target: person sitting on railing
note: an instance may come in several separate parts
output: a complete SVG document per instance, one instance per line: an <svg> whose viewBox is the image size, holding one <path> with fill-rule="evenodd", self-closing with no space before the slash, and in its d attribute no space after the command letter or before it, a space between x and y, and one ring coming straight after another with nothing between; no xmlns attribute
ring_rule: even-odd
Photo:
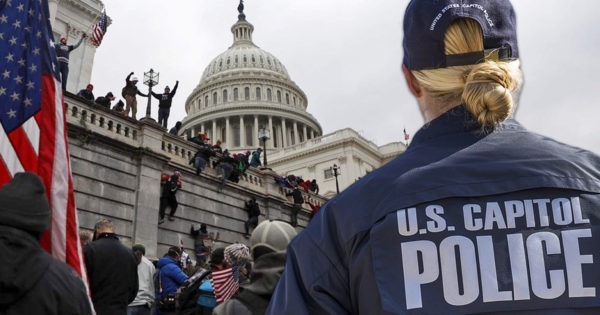
<svg viewBox="0 0 600 315"><path fill-rule="evenodd" d="M93 86L92 84L88 84L85 89L81 89L76 95L85 99L93 102L95 98L93 92Z"/></svg>
<svg viewBox="0 0 600 315"><path fill-rule="evenodd" d="M311 181L309 180L305 180L305 181L300 178L298 181L297 180L299 186L307 193L309 192L309 187L311 183Z"/></svg>
<svg viewBox="0 0 600 315"><path fill-rule="evenodd" d="M116 99L115 98L112 92L108 92L105 96L100 96L95 100L96 104L98 104L108 109L110 109L111 105L111 102Z"/></svg>
<svg viewBox="0 0 600 315"><path fill-rule="evenodd" d="M316 179L313 179L310 184L309 186L309 190L313 193L315 194L319 194L319 187L317 183Z"/></svg>
<svg viewBox="0 0 600 315"><path fill-rule="evenodd" d="M222 144L221 140L217 140L215 144L212 147L213 151L218 154L222 154L223 152L221 145Z"/></svg>
<svg viewBox="0 0 600 315"><path fill-rule="evenodd" d="M124 102L121 100L119 100L115 106L113 106L112 110L120 114L125 114L124 106L125 106Z"/></svg>
<svg viewBox="0 0 600 315"><path fill-rule="evenodd" d="M252 152L250 163L250 166L255 168L262 165L260 160L260 156L262 151L262 148L258 147L256 151Z"/></svg>
<svg viewBox="0 0 600 315"><path fill-rule="evenodd" d="M180 131L182 125L181 121L177 121L174 127L169 130L169 134L171 134L177 136L179 135L179 131Z"/></svg>

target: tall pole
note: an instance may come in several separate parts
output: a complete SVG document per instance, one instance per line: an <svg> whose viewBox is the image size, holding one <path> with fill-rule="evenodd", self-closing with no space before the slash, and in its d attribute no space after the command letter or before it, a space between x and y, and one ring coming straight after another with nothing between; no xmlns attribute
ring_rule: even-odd
<svg viewBox="0 0 600 315"><path fill-rule="evenodd" d="M334 163L333 169L334 175L336 182L336 188L337 194L339 194L339 190L338 175L339 175L338 173L338 169L339 169L337 165L335 164Z"/></svg>
<svg viewBox="0 0 600 315"><path fill-rule="evenodd" d="M151 79L148 85L149 87L148 98L147 96L148 102L147 100L146 116L144 117L149 118L150 118L151 114L151 106L152 90L153 82Z"/></svg>
<svg viewBox="0 0 600 315"><path fill-rule="evenodd" d="M266 145L267 137L263 137L263 153L264 151L263 160L263 164L266 169L268 167L267 160L267 154Z"/></svg>

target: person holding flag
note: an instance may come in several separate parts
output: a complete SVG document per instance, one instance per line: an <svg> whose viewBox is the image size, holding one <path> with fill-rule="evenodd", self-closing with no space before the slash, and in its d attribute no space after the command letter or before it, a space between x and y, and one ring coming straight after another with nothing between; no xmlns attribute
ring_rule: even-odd
<svg viewBox="0 0 600 315"><path fill-rule="evenodd" d="M0 31L4 39L0 45L0 51L3 57L0 61L0 102L0 187L5 185L22 172L29 172L39 175L45 188L45 195L50 209L51 223L40 234L40 245L55 258L70 265L87 286L87 280L79 235L79 226L74 198L66 128L66 123L57 57L52 30L50 26L48 4L46 0L17 0L7 1L1 0L0 5L0 16L13 22L0 24Z"/></svg>

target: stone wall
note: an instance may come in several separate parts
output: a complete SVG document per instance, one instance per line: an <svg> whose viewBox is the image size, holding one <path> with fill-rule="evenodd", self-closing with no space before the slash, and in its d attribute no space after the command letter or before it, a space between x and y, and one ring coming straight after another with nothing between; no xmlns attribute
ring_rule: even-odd
<svg viewBox="0 0 600 315"><path fill-rule="evenodd" d="M142 243L146 245L148 256L152 258L163 256L169 246L178 245L181 239L189 253L193 253L193 240L190 234L190 224L207 223L209 231L219 235L218 243L224 245L236 242L248 242L243 236L247 215L244 209L244 202L254 196L260 205L262 213L260 220L273 219L288 221L291 208L291 197L286 197L287 190L278 186L272 178L278 175L269 170L248 169L246 177L242 177L238 183L229 182L222 191L218 190L218 182L214 167L210 166L199 176L195 175L195 170L187 163L197 149L195 144L169 134L152 120L135 121L68 93L65 98L72 170L80 227L91 230L98 219L107 218L113 221L116 232L125 244ZM171 174L178 169L182 174L183 187L177 194L179 205L173 222L168 221L158 226L158 215L160 188L160 174L165 173ZM306 226L310 209L306 207L299 215L299 229ZM317 204L325 203L325 198L311 194L304 194L306 198Z"/></svg>

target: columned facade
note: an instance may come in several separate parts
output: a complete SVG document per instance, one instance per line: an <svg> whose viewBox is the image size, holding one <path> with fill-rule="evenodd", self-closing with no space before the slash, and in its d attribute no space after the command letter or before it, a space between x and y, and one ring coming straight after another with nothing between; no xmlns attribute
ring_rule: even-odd
<svg viewBox="0 0 600 315"><path fill-rule="evenodd" d="M263 144L258 138L258 129L265 128L270 131L270 138L266 144L267 150L274 151L309 140L322 135L322 128L316 119L307 111L307 98L304 92L293 82L284 66L276 57L255 45L252 41L253 26L243 18L237 21L231 29L234 39L233 46L212 60L204 71L200 82L185 102L187 115L182 122L182 133L189 137L195 136L199 131L207 133L213 142L219 140L223 142L222 146L232 152L252 151ZM211 130L206 130L205 126L212 126Z"/></svg>

